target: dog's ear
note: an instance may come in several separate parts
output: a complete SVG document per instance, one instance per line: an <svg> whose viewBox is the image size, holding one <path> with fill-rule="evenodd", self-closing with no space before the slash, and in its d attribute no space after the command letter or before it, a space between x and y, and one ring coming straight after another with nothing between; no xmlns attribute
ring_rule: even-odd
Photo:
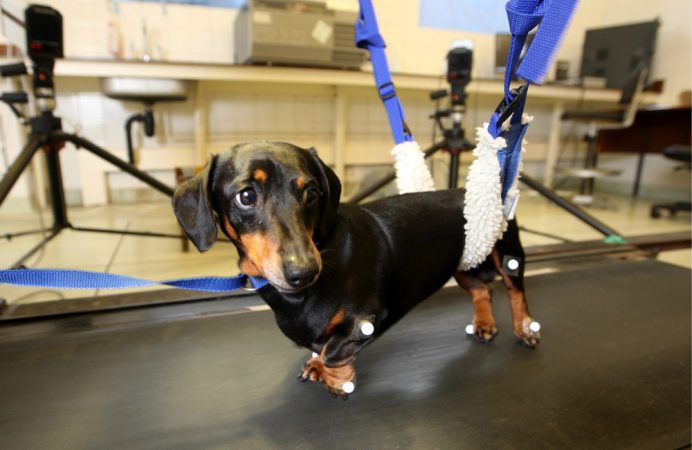
<svg viewBox="0 0 692 450"><path fill-rule="evenodd" d="M209 197L210 181L210 175L213 171L216 161L215 154L207 163L201 172L178 187L175 191L172 201L173 210L182 228L200 252L205 252L214 244L217 238L217 226Z"/></svg>
<svg viewBox="0 0 692 450"><path fill-rule="evenodd" d="M314 164L316 171L315 175L319 183L322 194L320 201L320 217L315 232L315 239L318 243L323 242L327 239L335 223L341 194L341 183L333 170L320 159L315 149L314 148L307 150Z"/></svg>

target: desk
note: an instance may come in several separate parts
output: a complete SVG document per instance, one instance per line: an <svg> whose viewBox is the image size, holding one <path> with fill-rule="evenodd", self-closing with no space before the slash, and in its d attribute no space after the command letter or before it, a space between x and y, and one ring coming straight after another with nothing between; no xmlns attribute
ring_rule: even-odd
<svg viewBox="0 0 692 450"><path fill-rule="evenodd" d="M692 130L692 108L688 107L664 108L652 108L642 109L637 112L633 124L629 128L623 129L603 130L599 131L597 139L597 148L599 152L616 152L639 153L639 156L633 191L634 196L638 195L644 160L647 153L660 153L668 146L678 144L685 144L690 145Z"/></svg>

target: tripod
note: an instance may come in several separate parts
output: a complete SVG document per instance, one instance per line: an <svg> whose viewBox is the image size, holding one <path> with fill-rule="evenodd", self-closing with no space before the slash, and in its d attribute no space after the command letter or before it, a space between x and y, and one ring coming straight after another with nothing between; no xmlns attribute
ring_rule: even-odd
<svg viewBox="0 0 692 450"><path fill-rule="evenodd" d="M5 176L0 181L0 206L4 201L11 189L30 163L33 157L41 148L45 155L50 192L53 223L47 235L15 263L11 266L18 269L29 258L65 229L71 229L76 231L110 233L139 236L181 238L180 234L171 234L141 231L116 230L73 226L68 219L59 153L67 141L73 144L79 149L84 149L128 173L167 196L173 196L174 189L117 157L86 139L77 135L64 132L62 128L61 119L53 115L52 103L46 101L40 116L29 118L30 131L26 145L9 168ZM45 232L40 229L7 234L3 236L8 240L17 237ZM23 99L16 92L8 96L16 102L24 102L26 94ZM13 111L21 117L17 109L12 107Z"/></svg>

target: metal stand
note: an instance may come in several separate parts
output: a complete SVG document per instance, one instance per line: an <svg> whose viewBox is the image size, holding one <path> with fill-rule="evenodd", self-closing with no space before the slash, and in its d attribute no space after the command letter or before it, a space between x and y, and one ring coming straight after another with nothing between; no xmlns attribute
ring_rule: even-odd
<svg viewBox="0 0 692 450"><path fill-rule="evenodd" d="M84 138L76 135L63 132L60 119L48 111L38 117L30 119L31 131L27 142L23 149L0 182L0 206L16 182L29 165L33 157L40 148L45 152L48 179L50 188L53 223L47 235L11 267L18 268L30 257L54 238L63 230L68 228L77 231L111 233L137 236L162 237L181 239L180 234L171 234L140 231L116 230L73 226L68 219L59 153L67 141L73 144L79 149L84 149L112 164L166 195L172 197L174 189L170 187ZM32 230L3 235L7 239L44 232L46 230Z"/></svg>

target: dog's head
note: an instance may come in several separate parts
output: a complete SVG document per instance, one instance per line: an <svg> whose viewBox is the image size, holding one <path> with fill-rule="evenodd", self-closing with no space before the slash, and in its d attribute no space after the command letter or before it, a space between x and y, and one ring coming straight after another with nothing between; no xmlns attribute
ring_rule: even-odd
<svg viewBox="0 0 692 450"><path fill-rule="evenodd" d="M185 232L199 250L204 252L213 245L217 237L217 225L235 245L240 255L240 269L246 275L263 277L282 292L296 292L314 283L322 270L322 260L316 245L327 239L335 223L341 190L341 185L335 174L317 155L313 149L306 150L287 143L259 142L238 145L221 154L212 156L202 172L176 189L172 202L175 214Z"/></svg>

